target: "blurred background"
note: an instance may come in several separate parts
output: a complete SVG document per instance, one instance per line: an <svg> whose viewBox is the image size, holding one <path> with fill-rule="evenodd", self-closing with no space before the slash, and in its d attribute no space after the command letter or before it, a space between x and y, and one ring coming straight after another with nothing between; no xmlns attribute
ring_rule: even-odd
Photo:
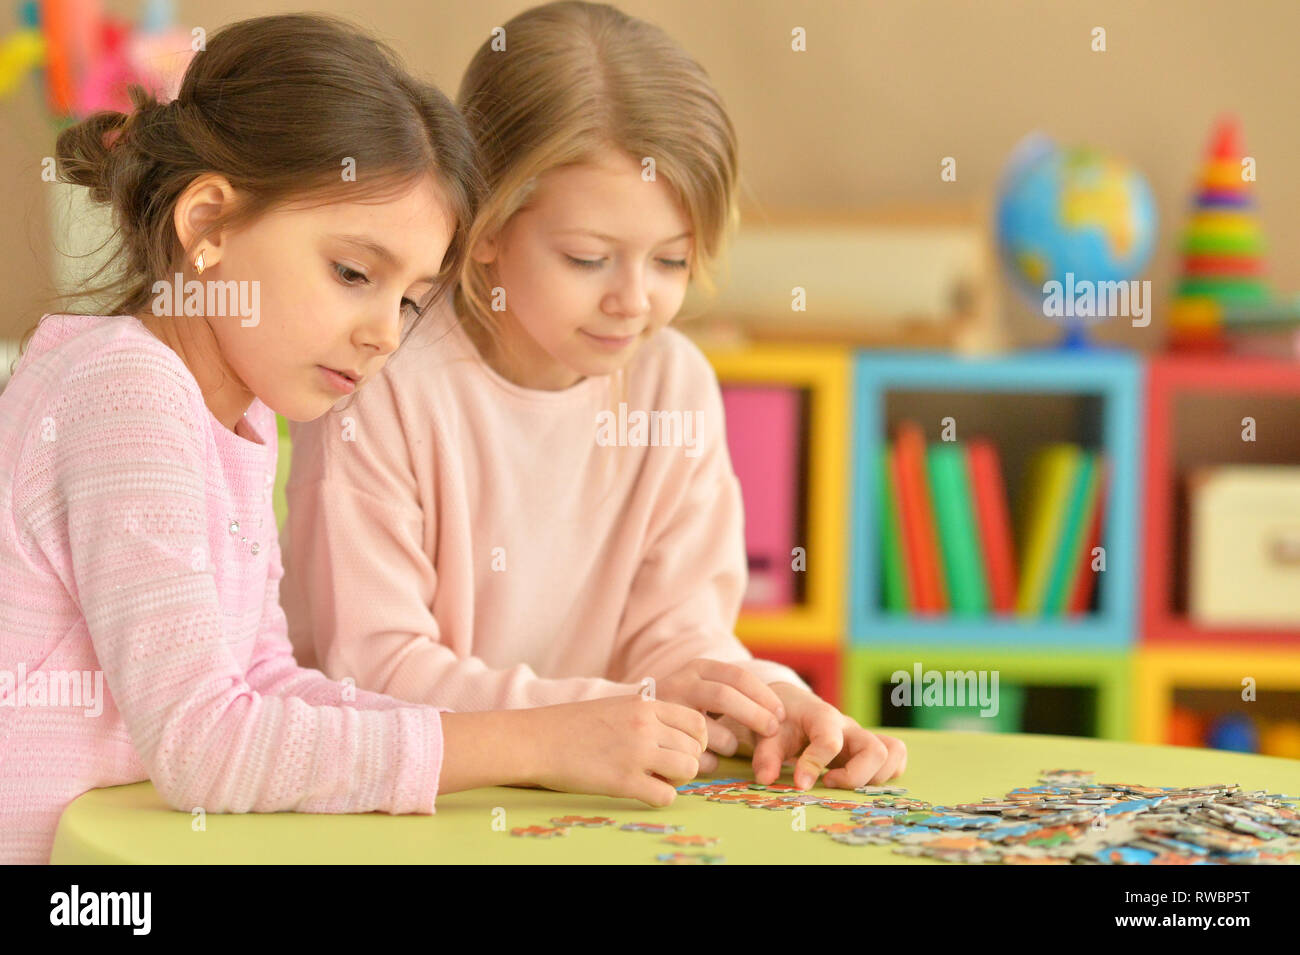
<svg viewBox="0 0 1300 955"><path fill-rule="evenodd" d="M864 723L1071 734L1300 755L1300 368L1295 364L1300 288L1300 77L1293 64L1300 5L1282 0L1147 2L786 2L782 0L624 0L617 7L661 25L706 67L728 105L741 145L743 223L715 297L692 297L679 323L707 349L724 387L733 460L745 491L751 587L738 631L755 652L788 662ZM130 70L166 70L193 30L299 6L226 2L9 4L0 54L0 169L6 184L0 279L9 294L0 322L7 375L16 341L85 268L106 224L75 192L41 177L60 125L108 98ZM312 8L364 24L453 97L471 53L524 2L317 2ZM898 705L891 676L898 671L999 672L999 707Z"/></svg>

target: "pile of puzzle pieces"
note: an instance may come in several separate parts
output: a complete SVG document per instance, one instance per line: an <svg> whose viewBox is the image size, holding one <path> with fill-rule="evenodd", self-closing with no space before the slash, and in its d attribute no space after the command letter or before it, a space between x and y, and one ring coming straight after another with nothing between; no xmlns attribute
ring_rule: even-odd
<svg viewBox="0 0 1300 955"><path fill-rule="evenodd" d="M1095 782L1092 770L1047 770L1037 786L1014 789L1003 798L943 807L905 797L907 789L866 785L856 792L876 798L869 802L818 797L785 785L764 786L739 778L690 783L677 789L682 794L703 796L712 801L779 811L810 805L849 813L850 821L811 827L841 843L852 845L898 845L894 852L956 862L1030 864L1300 864L1300 814L1286 795L1242 791L1237 784L1179 788Z"/></svg>

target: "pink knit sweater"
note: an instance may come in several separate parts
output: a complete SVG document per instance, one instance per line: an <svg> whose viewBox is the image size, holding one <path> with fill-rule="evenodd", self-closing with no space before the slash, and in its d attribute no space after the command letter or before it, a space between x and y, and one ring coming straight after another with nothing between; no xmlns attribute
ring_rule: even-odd
<svg viewBox="0 0 1300 955"><path fill-rule="evenodd" d="M60 813L72 799L90 789L150 779L171 807L212 812L433 812L442 755L441 711L354 689L295 664L277 597L282 570L271 497L277 450L273 414L256 399L235 433L214 419L185 363L133 317L53 316L45 318L0 398L0 863L47 862Z"/></svg>

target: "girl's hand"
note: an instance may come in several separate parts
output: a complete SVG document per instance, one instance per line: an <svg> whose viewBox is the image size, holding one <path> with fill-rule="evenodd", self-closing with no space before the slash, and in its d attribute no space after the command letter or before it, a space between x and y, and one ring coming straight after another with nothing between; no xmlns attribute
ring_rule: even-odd
<svg viewBox="0 0 1300 955"><path fill-rule="evenodd" d="M634 798L654 807L671 805L677 794L675 787L696 778L707 741L705 718L695 710L672 703L633 695L518 711L532 755L528 781L551 790Z"/></svg>
<svg viewBox="0 0 1300 955"><path fill-rule="evenodd" d="M896 738L868 732L855 721L808 691L787 683L772 683L770 687L782 698L788 716L777 735L754 741L752 762L756 780L764 784L774 782L780 775L783 761L797 757L793 784L800 789L810 788L826 768L833 767L821 784L831 788L853 789L866 784L882 784L901 775L907 767L906 745Z"/></svg>
<svg viewBox="0 0 1300 955"><path fill-rule="evenodd" d="M761 737L770 737L777 733L787 711L777 693L754 674L736 665L703 658L689 662L656 684L656 695L658 699L689 707L707 715L708 750L730 757L736 753L739 743L737 732L722 721L732 722ZM717 766L716 756L706 753L701 761L701 770L711 773Z"/></svg>

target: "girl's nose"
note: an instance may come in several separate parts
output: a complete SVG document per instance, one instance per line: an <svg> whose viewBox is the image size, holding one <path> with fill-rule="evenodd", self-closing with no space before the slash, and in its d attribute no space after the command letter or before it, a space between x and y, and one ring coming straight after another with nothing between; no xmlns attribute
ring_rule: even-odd
<svg viewBox="0 0 1300 955"><path fill-rule="evenodd" d="M635 317L645 314L650 306L645 278L641 269L633 267L620 275L618 284L607 300L607 311L622 317Z"/></svg>
<svg viewBox="0 0 1300 955"><path fill-rule="evenodd" d="M401 323L401 314L398 309L375 317L359 329L357 337L359 343L364 347L372 349L378 354L385 356L395 351L400 341Z"/></svg>

